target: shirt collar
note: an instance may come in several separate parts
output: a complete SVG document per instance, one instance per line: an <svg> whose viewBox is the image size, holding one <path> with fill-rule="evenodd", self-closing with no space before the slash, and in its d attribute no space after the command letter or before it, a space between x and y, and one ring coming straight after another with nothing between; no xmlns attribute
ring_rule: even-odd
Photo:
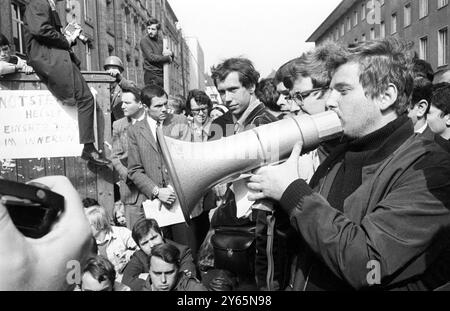
<svg viewBox="0 0 450 311"><path fill-rule="evenodd" d="M260 101L253 95L251 95L249 106L247 108L241 116L236 122L236 119L234 115L233 114L233 118L235 121L236 126L237 124L237 128L236 132L239 132L243 130L244 128L244 124L249 115L251 114L253 110L257 108L260 104Z"/></svg>
<svg viewBox="0 0 450 311"><path fill-rule="evenodd" d="M56 5L54 1L55 0L48 0L48 2L52 10L52 11L56 11Z"/></svg>
<svg viewBox="0 0 450 311"><path fill-rule="evenodd" d="M426 129L428 125L426 122L422 127L416 130L415 133L423 134Z"/></svg>

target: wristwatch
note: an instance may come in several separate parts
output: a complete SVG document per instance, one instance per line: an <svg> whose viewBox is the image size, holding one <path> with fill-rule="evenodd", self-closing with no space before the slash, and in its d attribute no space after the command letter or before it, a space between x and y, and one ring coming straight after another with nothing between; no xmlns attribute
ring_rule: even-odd
<svg viewBox="0 0 450 311"><path fill-rule="evenodd" d="M158 197L160 188L156 186L155 186L152 191L153 200L154 199Z"/></svg>

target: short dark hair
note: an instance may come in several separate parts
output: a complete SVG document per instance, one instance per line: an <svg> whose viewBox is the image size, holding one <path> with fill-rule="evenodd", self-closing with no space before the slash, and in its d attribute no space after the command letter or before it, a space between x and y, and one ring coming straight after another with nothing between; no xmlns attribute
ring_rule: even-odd
<svg viewBox="0 0 450 311"><path fill-rule="evenodd" d="M208 115L210 114L209 113L212 108L212 104L211 100L207 94L203 91L196 89L189 91L188 96L186 102L186 113L187 115L191 115L191 100L194 99L197 103L199 105L206 105L208 108Z"/></svg>
<svg viewBox="0 0 450 311"><path fill-rule="evenodd" d="M100 283L106 280L110 282L113 287L114 285L116 276L116 272L113 264L106 258L100 255L89 258L87 262L83 269L83 274L89 272L95 280L96 280Z"/></svg>
<svg viewBox="0 0 450 311"><path fill-rule="evenodd" d="M180 253L179 249L175 246L171 244L167 243L163 243L152 248L151 251L151 255L150 260L151 262L151 257L157 257L161 259L165 262L171 264L175 264L179 269L180 265Z"/></svg>
<svg viewBox="0 0 450 311"><path fill-rule="evenodd" d="M141 100L141 90L139 88L130 86L130 87L122 89L122 93L131 93L133 94L136 101L136 102L140 102Z"/></svg>
<svg viewBox="0 0 450 311"><path fill-rule="evenodd" d="M312 51L305 53L300 57L294 60L289 67L289 72L283 81L286 88L291 89L297 79L301 77L306 78L310 78L312 82L313 88L318 88L329 87L331 80L331 76L327 69L327 64L329 59L334 58L342 52L341 47L336 43L327 41Z"/></svg>
<svg viewBox="0 0 450 311"><path fill-rule="evenodd" d="M92 198L86 198L82 200L82 205L83 203L84 208L88 208L94 206L100 206L100 205L97 200L96 200Z"/></svg>
<svg viewBox="0 0 450 311"><path fill-rule="evenodd" d="M268 79L263 79L259 82L255 92L256 97L269 109L273 111L280 111L280 107L276 104L280 96L281 95L277 92L275 82L274 84L274 79L270 78L266 78Z"/></svg>
<svg viewBox="0 0 450 311"><path fill-rule="evenodd" d="M10 46L10 43L8 39L1 33L0 34L0 46Z"/></svg>
<svg viewBox="0 0 450 311"><path fill-rule="evenodd" d="M433 105L437 108L442 111L442 117L448 114L450 114L450 100L449 102L450 94L450 83L444 82L433 85L433 92L431 102L432 106Z"/></svg>
<svg viewBox="0 0 450 311"><path fill-rule="evenodd" d="M157 25L157 29L159 30L161 29L161 25L159 21L155 18L151 18L145 23L146 27L148 27L152 25Z"/></svg>
<svg viewBox="0 0 450 311"><path fill-rule="evenodd" d="M237 72L239 76L239 80L243 87L248 88L254 86L256 87L259 80L260 76L259 72L257 72L252 62L245 58L231 58L226 60L220 64L216 66L211 68L212 75L211 76L213 80L216 87L217 87L219 81L224 81L231 72Z"/></svg>
<svg viewBox="0 0 450 311"><path fill-rule="evenodd" d="M380 40L375 40L358 43L354 48L349 48L341 47L342 51L329 58L327 67L331 74L341 66L347 63L357 63L360 68L359 79L367 97L374 98L382 94L388 87L390 83L396 86L398 93L398 97L393 107L399 116L406 112L410 104L413 87L412 62L412 47L411 43L394 37L390 37Z"/></svg>
<svg viewBox="0 0 450 311"><path fill-rule="evenodd" d="M280 67L277 71L274 78L274 84L277 85L284 82L285 77L286 77L289 75L290 69L293 63L299 59L298 57L287 62Z"/></svg>
<svg viewBox="0 0 450 311"><path fill-rule="evenodd" d="M158 234L162 235L162 231L157 222L155 219L143 219L135 223L132 230L132 237L138 246L139 245L139 241L151 231L149 230L153 230Z"/></svg>
<svg viewBox="0 0 450 311"><path fill-rule="evenodd" d="M434 72L432 67L430 63L416 57L413 60L413 74L414 78L418 77L422 77L427 79L431 82L433 82L434 78Z"/></svg>
<svg viewBox="0 0 450 311"><path fill-rule="evenodd" d="M414 86L412 96L411 104L411 108L412 108L418 103L423 100L426 100L428 104L428 108L427 109L426 114L428 113L431 105L431 102L433 90L433 86L430 80L421 76L419 76L414 79Z"/></svg>
<svg viewBox="0 0 450 311"><path fill-rule="evenodd" d="M151 84L146 86L142 89L142 90L140 94L141 100L143 104L150 108L152 103L153 98L157 97L161 97L165 96L168 97L168 96L164 89L159 86L155 84Z"/></svg>

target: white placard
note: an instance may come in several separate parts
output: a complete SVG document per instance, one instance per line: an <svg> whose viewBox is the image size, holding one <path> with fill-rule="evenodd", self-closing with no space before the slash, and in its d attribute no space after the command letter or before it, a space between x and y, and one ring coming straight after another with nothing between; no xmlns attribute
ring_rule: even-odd
<svg viewBox="0 0 450 311"><path fill-rule="evenodd" d="M0 159L48 158L53 157L61 157L80 156L82 151L83 145L79 144L79 137L77 111L76 106L64 106L47 90L0 90Z"/></svg>

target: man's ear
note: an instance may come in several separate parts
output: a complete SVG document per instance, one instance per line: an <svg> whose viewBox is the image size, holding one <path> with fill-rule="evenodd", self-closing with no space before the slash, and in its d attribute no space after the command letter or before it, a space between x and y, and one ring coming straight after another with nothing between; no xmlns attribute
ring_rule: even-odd
<svg viewBox="0 0 450 311"><path fill-rule="evenodd" d="M394 84L390 83L385 91L380 95L379 106L380 110L383 112L387 110L394 105L398 98L398 90L396 86Z"/></svg>
<svg viewBox="0 0 450 311"><path fill-rule="evenodd" d="M450 128L450 114L448 114L444 116L445 123L448 128Z"/></svg>
<svg viewBox="0 0 450 311"><path fill-rule="evenodd" d="M250 87L249 86L248 91L251 92L249 93L253 95L254 94L256 89L256 85L254 85Z"/></svg>
<svg viewBox="0 0 450 311"><path fill-rule="evenodd" d="M418 107L417 112L417 117L422 118L426 115L429 106L429 102L428 104L427 100L421 100L420 102L415 105Z"/></svg>

